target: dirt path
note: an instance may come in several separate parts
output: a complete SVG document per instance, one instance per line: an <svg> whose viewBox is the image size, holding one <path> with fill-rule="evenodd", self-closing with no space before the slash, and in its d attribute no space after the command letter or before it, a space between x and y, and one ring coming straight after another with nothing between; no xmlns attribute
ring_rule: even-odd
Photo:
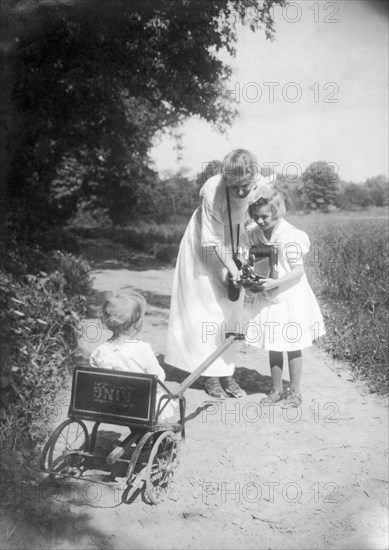
<svg viewBox="0 0 389 550"><path fill-rule="evenodd" d="M129 505L120 504L121 489L118 484L98 485L73 482L66 484L50 503L49 518L44 517L38 527L35 519L28 528L28 547L64 549L157 549L178 548L201 549L324 549L383 549L388 547L387 512L387 482L388 417L386 400L369 394L361 383L351 382L349 372L329 359L317 348L308 349L304 355L303 395L304 401L301 411L282 411L279 407L260 409L259 401L270 386L267 357L245 344L239 344L237 379L249 394L242 400L228 399L223 403L204 408L207 396L202 389L189 389L186 393L188 414L195 413L187 423L187 439L183 447L172 498L157 506L151 506L139 499ZM169 269L130 272L126 270L105 270L95 272L96 301L89 306L93 315L106 290L129 287L141 291L148 300L149 306L142 337L151 343L157 355L163 355L173 270ZM80 343L85 356L97 345L99 326L96 319L86 319L84 326L84 337ZM105 435L107 444L118 437L120 430L112 425ZM23 538L13 545L10 536L9 546L23 548ZM168 385L173 388L177 383L168 372Z"/></svg>

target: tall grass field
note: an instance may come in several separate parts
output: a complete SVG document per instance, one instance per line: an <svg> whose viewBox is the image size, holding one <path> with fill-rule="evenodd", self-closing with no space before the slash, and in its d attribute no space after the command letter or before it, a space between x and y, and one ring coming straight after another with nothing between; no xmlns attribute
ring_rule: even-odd
<svg viewBox="0 0 389 550"><path fill-rule="evenodd" d="M366 380L372 390L381 393L388 393L388 306L389 299L388 212L383 209L370 213L356 213L345 215L335 213L322 215L288 216L289 221L309 234L312 248L306 258L306 272L311 285L320 303L325 322L327 333L320 344L334 357L348 362L356 376Z"/></svg>

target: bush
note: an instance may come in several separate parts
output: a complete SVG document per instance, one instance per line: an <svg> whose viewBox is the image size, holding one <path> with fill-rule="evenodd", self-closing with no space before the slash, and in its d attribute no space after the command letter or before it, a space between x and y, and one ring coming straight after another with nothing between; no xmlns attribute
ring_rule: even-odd
<svg viewBox="0 0 389 550"><path fill-rule="evenodd" d="M57 251L46 255L38 248L19 248L15 242L4 253L3 267L0 272L1 338L1 434L0 438L2 479L15 482L29 474L27 466L36 464L38 444L46 437L51 404L66 379L73 364L72 352L77 348L78 323L85 310L85 294L90 290L89 264L67 253Z"/></svg>
<svg viewBox="0 0 389 550"><path fill-rule="evenodd" d="M93 228L100 227L112 227L112 221L109 217L107 208L89 208L85 201L80 203L77 207L77 211L73 218L69 224L75 227L89 227Z"/></svg>
<svg viewBox="0 0 389 550"><path fill-rule="evenodd" d="M177 257L179 248L178 245L161 245L156 247L155 254L155 258L163 262L170 263L174 262L174 261Z"/></svg>

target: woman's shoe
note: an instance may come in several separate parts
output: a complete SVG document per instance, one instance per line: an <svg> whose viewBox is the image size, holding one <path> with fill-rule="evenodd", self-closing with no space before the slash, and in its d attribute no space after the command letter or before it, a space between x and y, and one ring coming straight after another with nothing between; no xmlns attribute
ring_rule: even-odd
<svg viewBox="0 0 389 550"><path fill-rule="evenodd" d="M240 398L245 396L248 394L240 387L232 376L226 376L228 377L223 377L221 378L222 386L223 386L226 393L231 396L236 398Z"/></svg>
<svg viewBox="0 0 389 550"><path fill-rule="evenodd" d="M297 408L301 406L302 402L302 396L294 390L292 389L293 390L288 390L287 396L282 405L282 408L286 409L287 408L293 408L291 407Z"/></svg>
<svg viewBox="0 0 389 550"><path fill-rule="evenodd" d="M261 400L260 404L263 405L278 405L283 399L284 398L283 393L275 390L272 390L266 397Z"/></svg>
<svg viewBox="0 0 389 550"><path fill-rule="evenodd" d="M223 399L227 396L223 389L220 383L220 381L218 377L206 377L204 384L204 388L207 394L217 399Z"/></svg>

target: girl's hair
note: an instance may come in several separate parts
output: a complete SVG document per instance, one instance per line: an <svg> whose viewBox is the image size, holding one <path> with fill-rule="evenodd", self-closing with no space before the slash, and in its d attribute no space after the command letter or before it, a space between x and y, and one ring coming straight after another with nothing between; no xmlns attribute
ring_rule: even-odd
<svg viewBox="0 0 389 550"><path fill-rule="evenodd" d="M274 189L268 192L270 193L266 196L262 196L255 202L249 206L249 214L252 219L253 217L253 210L257 207L265 206L270 204L272 214L275 219L283 216L286 212L284 200L281 194L276 190Z"/></svg>
<svg viewBox="0 0 389 550"><path fill-rule="evenodd" d="M224 181L227 185L238 182L239 180L246 179L253 182L258 180L261 176L261 172L255 155L244 149L235 149L222 160L220 171Z"/></svg>
<svg viewBox="0 0 389 550"><path fill-rule="evenodd" d="M146 305L146 301L141 295L134 292L125 291L110 293L103 305L101 318L104 325L109 329L121 332L126 332L134 327L136 333L140 329L145 313Z"/></svg>

